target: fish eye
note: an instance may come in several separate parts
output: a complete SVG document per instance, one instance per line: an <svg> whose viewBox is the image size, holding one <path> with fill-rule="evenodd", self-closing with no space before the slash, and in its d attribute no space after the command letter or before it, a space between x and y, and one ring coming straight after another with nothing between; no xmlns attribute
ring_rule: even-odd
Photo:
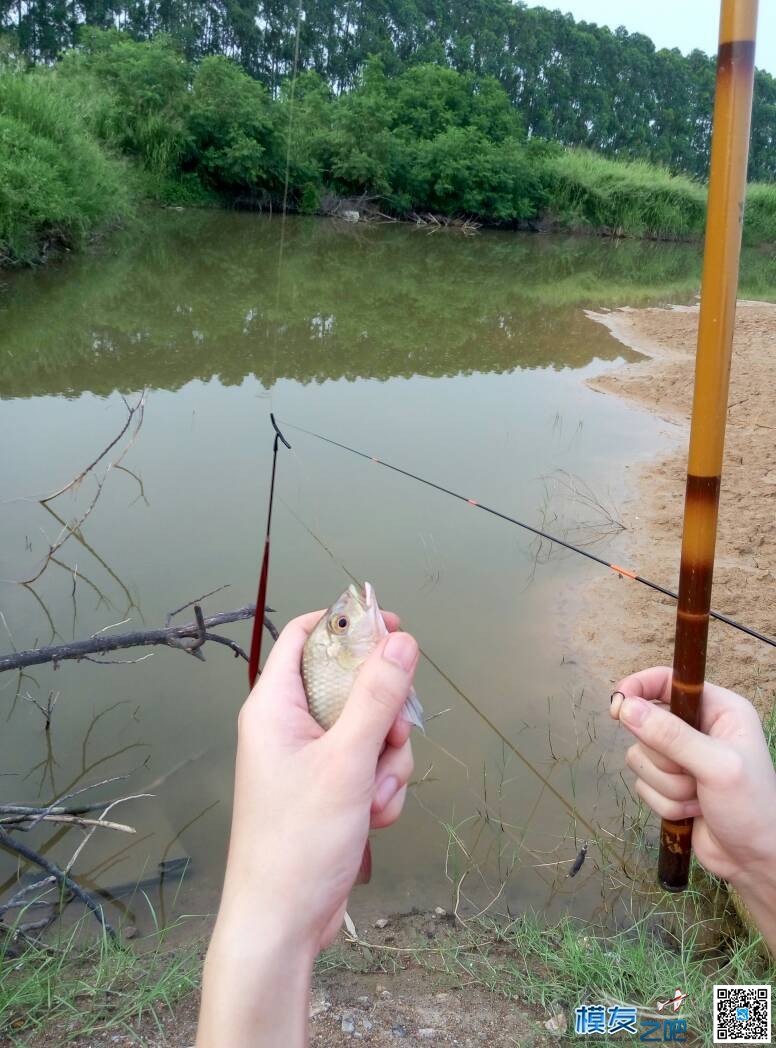
<svg viewBox="0 0 776 1048"><path fill-rule="evenodd" d="M350 623L348 616L341 614L335 614L331 616L329 624L332 631L337 634L344 634L349 627Z"/></svg>

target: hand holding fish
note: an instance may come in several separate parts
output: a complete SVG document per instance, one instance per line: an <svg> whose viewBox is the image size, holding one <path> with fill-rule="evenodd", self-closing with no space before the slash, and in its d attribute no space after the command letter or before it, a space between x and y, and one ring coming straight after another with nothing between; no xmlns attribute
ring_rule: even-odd
<svg viewBox="0 0 776 1048"><path fill-rule="evenodd" d="M341 925L349 893L359 870L369 829L390 826L400 815L413 765L409 736L411 725L402 714L418 659L418 645L410 635L397 632L398 618L386 612L384 618L388 631L363 658L339 718L328 732L310 714L300 670L303 648L323 615L319 611L294 620L281 632L258 682L240 712L232 830L222 900L205 967L198 1046L234 1044L291 1045L304 1043L307 1023L306 1001L313 960L318 951L332 940Z"/></svg>

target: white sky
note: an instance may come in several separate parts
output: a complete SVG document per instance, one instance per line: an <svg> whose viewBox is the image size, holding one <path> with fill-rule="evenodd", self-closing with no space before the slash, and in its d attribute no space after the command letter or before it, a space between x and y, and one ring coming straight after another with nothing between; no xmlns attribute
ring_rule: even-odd
<svg viewBox="0 0 776 1048"><path fill-rule="evenodd" d="M719 17L719 0L544 0L540 2L528 0L527 7L542 6L572 14L575 19L609 26L613 30L622 24L631 32L639 32L650 37L657 47L677 47L685 54L697 47L710 54L716 54ZM756 65L776 76L776 0L760 0L756 60Z"/></svg>

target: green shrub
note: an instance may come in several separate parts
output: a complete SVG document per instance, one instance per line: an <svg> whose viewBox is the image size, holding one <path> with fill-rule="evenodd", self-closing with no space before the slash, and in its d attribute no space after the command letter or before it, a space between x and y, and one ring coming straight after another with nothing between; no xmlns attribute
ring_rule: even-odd
<svg viewBox="0 0 776 1048"><path fill-rule="evenodd" d="M50 74L36 75L10 70L0 71L0 260L15 262L34 262L52 246L70 248L78 247L88 235L124 217L131 208L126 169L120 161L108 155L93 136L70 101L57 90L57 79Z"/></svg>
<svg viewBox="0 0 776 1048"><path fill-rule="evenodd" d="M754 183L748 187L745 209L744 230L744 241L753 244L763 243L776 244L776 184Z"/></svg>
<svg viewBox="0 0 776 1048"><path fill-rule="evenodd" d="M186 164L200 171L214 185L230 189L275 190L283 182L285 152L276 132L275 118L266 89L236 65L222 56L212 56L203 60L195 75L187 119L189 146Z"/></svg>
<svg viewBox="0 0 776 1048"><path fill-rule="evenodd" d="M138 42L115 30L105 31L85 29L82 48L66 53L60 71L75 95L79 89L92 97L90 113L94 129L99 137L123 153L139 161L148 170L161 175L176 174L189 147L187 120L191 66L167 37L161 35L148 42Z"/></svg>

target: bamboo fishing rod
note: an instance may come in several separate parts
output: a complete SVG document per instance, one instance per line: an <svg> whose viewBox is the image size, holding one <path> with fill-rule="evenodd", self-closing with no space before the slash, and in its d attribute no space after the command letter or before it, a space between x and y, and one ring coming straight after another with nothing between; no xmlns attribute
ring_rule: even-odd
<svg viewBox="0 0 776 1048"><path fill-rule="evenodd" d="M709 183L694 392L688 461L670 710L697 729L705 675L709 619L717 527L744 206L752 101L758 0L721 0L720 22ZM688 887L693 819L662 820L657 878L664 889L676 892Z"/></svg>

